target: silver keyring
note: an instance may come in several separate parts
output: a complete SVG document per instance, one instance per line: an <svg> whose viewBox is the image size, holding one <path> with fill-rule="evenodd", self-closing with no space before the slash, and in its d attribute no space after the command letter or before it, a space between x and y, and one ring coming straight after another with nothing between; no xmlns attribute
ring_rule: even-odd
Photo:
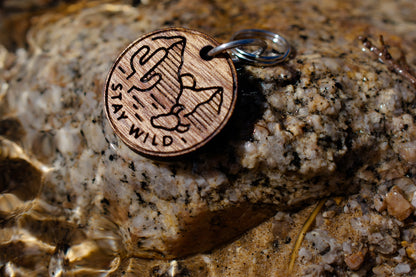
<svg viewBox="0 0 416 277"><path fill-rule="evenodd" d="M244 38L246 39L233 40L229 42L225 43L222 44L210 50L207 54L208 56L213 57L227 50L240 47L241 46L255 45L260 47L260 49L252 53L254 55L261 55L267 48L267 44L265 40L254 38Z"/></svg>
<svg viewBox="0 0 416 277"><path fill-rule="evenodd" d="M231 37L231 41L220 45L214 48L208 52L208 55L213 56L229 49L233 52L232 53L238 60L243 61L256 66L268 66L280 63L287 59L291 51L290 45L285 38L275 33L268 31L257 29L246 29L237 32ZM247 52L239 47L248 45L256 45L262 48L253 52ZM262 43L258 42L262 40Z"/></svg>

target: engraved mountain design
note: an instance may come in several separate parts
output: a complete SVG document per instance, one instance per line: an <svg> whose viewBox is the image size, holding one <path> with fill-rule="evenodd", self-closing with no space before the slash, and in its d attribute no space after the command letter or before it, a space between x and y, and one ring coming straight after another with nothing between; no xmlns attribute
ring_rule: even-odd
<svg viewBox="0 0 416 277"><path fill-rule="evenodd" d="M194 78L191 74L185 74L180 76L181 82L181 89L175 105L173 105L169 113L159 115L152 117L151 122L154 127L171 131L175 130L181 133L188 131L191 124L189 120L189 117L196 112L199 107L212 101L218 95L220 98L219 104L216 112L219 114L221 108L223 88L219 87L196 88L196 82ZM198 102L193 101L195 94L198 94ZM192 84L189 86L189 81Z"/></svg>
<svg viewBox="0 0 416 277"><path fill-rule="evenodd" d="M135 91L139 94L147 92L154 101L153 105L155 115L150 118L152 127L162 129L168 131L175 131L181 133L185 133L190 129L192 124L209 125L206 121L208 110L209 116L219 115L220 113L223 100L223 88L218 86L208 87L198 87L194 75L190 73L182 73L181 71L184 61L184 53L186 46L186 38L182 36L159 36L151 39L161 44L165 44L168 47L159 47L151 53L149 45L144 45L134 52L130 59L130 65L132 72L126 77L129 79L134 77L136 81L127 92L130 93ZM143 76L139 76L138 72L144 72ZM139 71L138 66L141 67Z"/></svg>

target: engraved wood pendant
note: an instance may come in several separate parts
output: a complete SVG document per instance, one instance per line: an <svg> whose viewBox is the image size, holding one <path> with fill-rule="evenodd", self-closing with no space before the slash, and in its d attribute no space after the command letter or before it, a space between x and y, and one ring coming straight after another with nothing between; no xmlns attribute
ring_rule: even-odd
<svg viewBox="0 0 416 277"><path fill-rule="evenodd" d="M203 54L204 50L220 45L213 38L196 31L179 28L173 28L154 32L143 36L134 42L119 56L108 75L104 94L106 114L116 134L133 150L142 154L161 157L172 157L188 153L204 145L216 135L224 126L232 114L236 100L237 81L235 68L230 57L225 54L212 58L208 58Z"/></svg>

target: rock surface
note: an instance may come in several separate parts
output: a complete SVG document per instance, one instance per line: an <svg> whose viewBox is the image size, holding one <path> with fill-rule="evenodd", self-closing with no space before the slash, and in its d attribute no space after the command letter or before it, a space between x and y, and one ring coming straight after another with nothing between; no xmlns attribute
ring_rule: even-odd
<svg viewBox="0 0 416 277"><path fill-rule="evenodd" d="M295 274L302 276L318 276L329 273L347 276L354 269L360 277L372 273L413 274L416 267L399 241L413 242L416 234L413 215L390 217L388 193L393 186L399 187L409 212L415 191L415 86L378 61L356 37L368 34L375 42L381 33L395 58L403 51L412 69L415 63L416 23L412 15L416 12L412 1L322 1L276 2L258 0L254 1L203 2L197 5L188 1L160 2L82 2L53 4L47 1L19 6L11 1L3 1L3 15L0 40L0 271L5 276L19 275L106 274L118 276L130 271L131 275L154 276L285 276L291 248L310 209L308 205L323 197L342 195L346 198L338 205L328 199L324 214L317 218L315 227L307 235L295 267ZM203 31L224 42L237 30L245 28L262 28L278 32L288 39L295 50L290 60L282 66L262 68L243 66L239 69L239 99L233 117L219 137L193 155L170 161L156 161L135 154L116 137L104 116L102 94L106 74L120 51L142 34L168 26L183 26ZM362 266L350 266L344 262L345 254L350 256L368 248Z"/></svg>
<svg viewBox="0 0 416 277"><path fill-rule="evenodd" d="M387 206L387 210L389 214L395 217L399 220L402 221L409 217L412 213L414 209L414 207L404 198L403 194L399 188L395 186L390 191L387 195L386 198Z"/></svg>

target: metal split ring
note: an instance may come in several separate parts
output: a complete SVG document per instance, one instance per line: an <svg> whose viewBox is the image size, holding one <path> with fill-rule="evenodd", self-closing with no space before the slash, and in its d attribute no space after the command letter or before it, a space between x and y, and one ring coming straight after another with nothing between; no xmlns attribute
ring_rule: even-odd
<svg viewBox="0 0 416 277"><path fill-rule="evenodd" d="M237 32L231 37L231 41L220 45L210 50L206 55L213 57L227 50L231 50L234 57L241 61L243 61L256 66L268 66L280 63L286 60L290 53L291 49L290 45L285 38L275 33L268 31L257 29L246 29ZM252 52L248 52L242 49L245 46L259 46L260 48Z"/></svg>

